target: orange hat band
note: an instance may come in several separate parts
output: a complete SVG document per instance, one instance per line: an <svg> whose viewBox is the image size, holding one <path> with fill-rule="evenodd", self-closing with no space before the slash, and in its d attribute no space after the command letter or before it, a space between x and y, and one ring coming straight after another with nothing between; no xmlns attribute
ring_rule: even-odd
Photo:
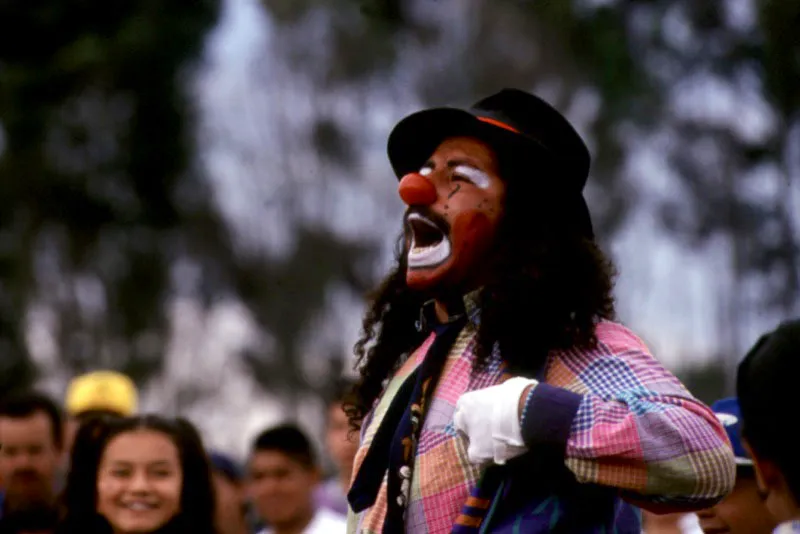
<svg viewBox="0 0 800 534"><path fill-rule="evenodd" d="M520 133L520 131L513 127L507 124L492 118L484 117L475 117L480 121L502 128L515 133Z"/></svg>

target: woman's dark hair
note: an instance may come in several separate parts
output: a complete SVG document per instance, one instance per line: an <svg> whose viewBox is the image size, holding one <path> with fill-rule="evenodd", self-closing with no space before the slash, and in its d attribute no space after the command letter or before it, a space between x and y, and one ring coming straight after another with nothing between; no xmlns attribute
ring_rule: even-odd
<svg viewBox="0 0 800 534"><path fill-rule="evenodd" d="M198 432L191 423L181 418L171 419L153 415L131 417L95 417L82 424L76 436L71 457L71 465L63 497L65 516L59 533L70 534L87 532L98 533L112 533L108 521L97 513L97 483L98 473L104 452L112 439L123 434L140 430L149 430L161 433L170 438L178 450L183 475L180 513L158 532L173 533L216 534L214 519L215 502L209 461Z"/></svg>
<svg viewBox="0 0 800 534"><path fill-rule="evenodd" d="M596 344L595 325L600 319L614 319L613 281L615 274L613 266L592 238L585 237L570 227L577 193L567 194L559 191L560 185L546 185L547 180L565 180L554 171L557 167L544 163L533 166L499 153L499 173L506 183L504 211L498 228L488 278L479 297L480 317L475 366L479 368L487 363L496 344L511 373L531 375L541 371L551 350L574 348L591 348ZM356 429L383 390L384 382L398 367L406 356L421 344L427 333L417 331L415 324L420 315L420 309L429 296L412 290L406 284L405 241L401 235L396 248L396 266L373 295L371 306L364 317L361 336L354 349L360 374L353 401L346 406L351 426ZM521 169L537 169L536 174Z"/></svg>

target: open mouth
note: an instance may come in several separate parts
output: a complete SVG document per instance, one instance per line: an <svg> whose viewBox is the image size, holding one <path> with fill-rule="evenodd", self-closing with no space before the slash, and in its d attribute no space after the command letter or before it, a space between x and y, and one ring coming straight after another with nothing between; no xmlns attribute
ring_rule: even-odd
<svg viewBox="0 0 800 534"><path fill-rule="evenodd" d="M407 218L407 223L411 236L411 241L408 256L408 267L413 269L433 267L442 263L451 255L451 245L448 238L437 225L428 219L416 213L410 213Z"/></svg>

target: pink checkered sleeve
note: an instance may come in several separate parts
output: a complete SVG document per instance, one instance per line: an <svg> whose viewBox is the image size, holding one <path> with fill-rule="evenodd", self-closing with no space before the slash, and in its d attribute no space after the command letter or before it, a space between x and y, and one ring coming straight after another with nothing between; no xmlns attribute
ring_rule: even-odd
<svg viewBox="0 0 800 534"><path fill-rule="evenodd" d="M619 488L629 500L643 507L661 512L699 509L716 502L732 490L735 479L734 457L724 429L711 410L692 396L679 381L656 360L638 338L622 326L612 323L601 323L598 327L598 346L592 351L561 353L556 361L558 375L569 377L564 388L545 383L538 384L527 399L522 424L523 437L530 448L544 443L563 447L566 464L580 482L597 484Z"/></svg>

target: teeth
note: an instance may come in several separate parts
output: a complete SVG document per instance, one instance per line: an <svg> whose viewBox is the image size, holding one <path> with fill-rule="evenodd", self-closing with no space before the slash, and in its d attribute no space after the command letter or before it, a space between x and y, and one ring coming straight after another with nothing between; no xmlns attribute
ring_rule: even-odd
<svg viewBox="0 0 800 534"><path fill-rule="evenodd" d="M130 503L123 505L127 508L134 511L146 511L154 507L146 503L140 502L133 502L135 503Z"/></svg>

